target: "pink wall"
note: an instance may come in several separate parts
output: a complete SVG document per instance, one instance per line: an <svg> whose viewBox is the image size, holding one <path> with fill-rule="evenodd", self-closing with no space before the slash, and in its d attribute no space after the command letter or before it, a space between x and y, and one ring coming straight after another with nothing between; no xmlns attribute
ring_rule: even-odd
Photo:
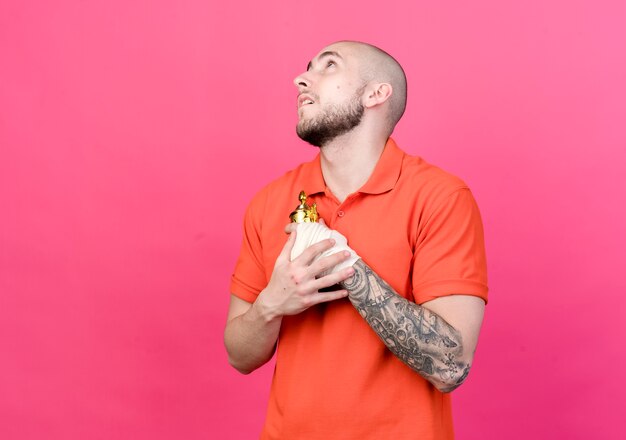
<svg viewBox="0 0 626 440"><path fill-rule="evenodd" d="M626 5L623 1L439 2L313 2L161 2L147 1L1 2L0 19L0 439L254 439L264 415L271 365L245 378L229 368L220 338L227 306L229 277L238 251L242 213L249 198L263 184L316 152L295 138L295 89L290 81L323 45L337 39L363 39L387 49L404 64L410 81L409 108L395 136L401 147L463 177L472 187L485 220L490 271L491 298L473 372L468 383L455 393L456 427L459 439L624 439L625 298L626 104Z"/></svg>

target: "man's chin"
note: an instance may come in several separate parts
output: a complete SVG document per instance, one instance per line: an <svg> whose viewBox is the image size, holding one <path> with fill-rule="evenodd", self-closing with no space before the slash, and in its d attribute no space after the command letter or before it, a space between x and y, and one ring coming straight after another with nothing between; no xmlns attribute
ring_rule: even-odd
<svg viewBox="0 0 626 440"><path fill-rule="evenodd" d="M306 142L315 147L319 148L323 146L322 143L321 139L318 138L309 134L302 134L298 131L297 130L298 137L302 140Z"/></svg>

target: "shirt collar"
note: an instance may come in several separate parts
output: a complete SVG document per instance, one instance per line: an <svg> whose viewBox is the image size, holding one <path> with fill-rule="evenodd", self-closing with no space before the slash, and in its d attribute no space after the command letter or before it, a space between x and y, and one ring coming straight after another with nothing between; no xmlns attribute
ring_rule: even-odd
<svg viewBox="0 0 626 440"><path fill-rule="evenodd" d="M303 171L303 184L305 193L309 196L318 193L325 192L326 186L321 169L321 160L319 152L316 157L312 161L307 163Z"/></svg>
<svg viewBox="0 0 626 440"><path fill-rule="evenodd" d="M388 138L385 146L372 174L367 181L358 191L362 193L373 194L381 194L394 188L400 174L404 153L396 144L392 138ZM322 174L320 154L318 154L311 162L307 163L304 172L304 190L307 195L311 195L326 191L326 185Z"/></svg>
<svg viewBox="0 0 626 440"><path fill-rule="evenodd" d="M362 193L373 194L381 194L393 189L399 178L404 155L403 151L399 149L395 142L392 138L388 138L387 142L374 170L368 180L358 191Z"/></svg>

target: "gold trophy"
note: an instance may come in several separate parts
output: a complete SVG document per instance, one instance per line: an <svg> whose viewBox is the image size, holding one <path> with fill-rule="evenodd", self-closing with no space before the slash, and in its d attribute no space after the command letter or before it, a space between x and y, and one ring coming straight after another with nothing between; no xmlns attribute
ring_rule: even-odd
<svg viewBox="0 0 626 440"><path fill-rule="evenodd" d="M316 204L310 206L306 204L307 195L304 191L300 191L299 198L300 204L296 208L290 215L291 222L296 223L312 223L318 221L318 216Z"/></svg>

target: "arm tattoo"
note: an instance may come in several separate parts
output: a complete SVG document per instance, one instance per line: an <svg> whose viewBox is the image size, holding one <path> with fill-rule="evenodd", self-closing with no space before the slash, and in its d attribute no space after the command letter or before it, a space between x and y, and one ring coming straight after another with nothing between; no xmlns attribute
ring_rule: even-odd
<svg viewBox="0 0 626 440"><path fill-rule="evenodd" d="M353 277L341 283L349 293L349 299L357 310L395 356L432 383L443 392L450 392L461 384L469 374L470 364L462 361L463 350L460 333L440 317L427 309L407 300L399 295L360 259L354 265L355 272Z"/></svg>

